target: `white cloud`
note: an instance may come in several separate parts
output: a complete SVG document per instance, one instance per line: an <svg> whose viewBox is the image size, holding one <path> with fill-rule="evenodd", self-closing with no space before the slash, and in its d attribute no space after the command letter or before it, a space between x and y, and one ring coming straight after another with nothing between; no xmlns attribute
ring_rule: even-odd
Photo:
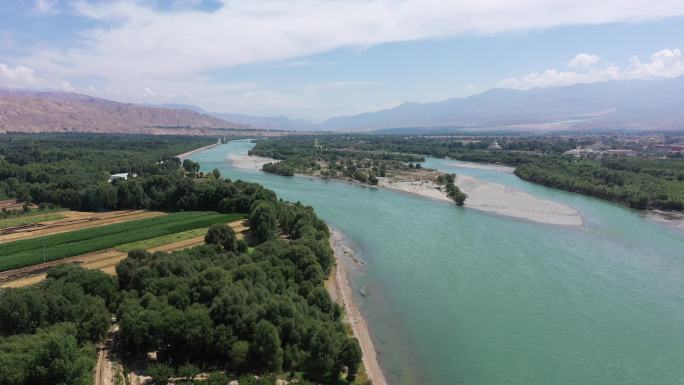
<svg viewBox="0 0 684 385"><path fill-rule="evenodd" d="M10 67L0 62L0 86L11 87L31 87L36 85L39 81L35 76L35 72L33 69L22 66Z"/></svg>
<svg viewBox="0 0 684 385"><path fill-rule="evenodd" d="M0 62L0 87L17 88L42 89L52 89L64 91L73 91L74 87L67 81L56 79L46 79L37 76L34 69L20 65L13 67Z"/></svg>
<svg viewBox="0 0 684 385"><path fill-rule="evenodd" d="M570 67L585 70L589 69L602 60L599 56L592 54L582 53L575 56L568 64Z"/></svg>
<svg viewBox="0 0 684 385"><path fill-rule="evenodd" d="M38 14L45 15L52 15L57 13L58 0L36 0L34 4L33 11Z"/></svg>
<svg viewBox="0 0 684 385"><path fill-rule="evenodd" d="M224 0L220 8L212 12L184 9L162 11L137 1L81 1L73 3L74 9L78 14L102 23L102 27L87 32L81 45L65 51L54 52L53 64L61 64L64 70L74 67L90 74L103 77L163 77L184 76L214 69L256 63L284 61L341 47L366 47L381 43L545 28L554 26L643 20L684 14L684 2L677 0L465 0L458 1L434 0L276 0L246 1Z"/></svg>
<svg viewBox="0 0 684 385"><path fill-rule="evenodd" d="M568 63L569 67L576 69L576 71L565 71L554 69L550 69L540 73L530 73L518 78L510 78L499 81L498 85L505 88L524 89L539 87L553 87L564 86L581 83L589 83L613 80L642 79L661 79L677 77L684 75L684 63L680 49L663 49L651 55L649 62L644 63L636 56L632 57L628 66L623 68L612 64L603 62L598 55L586 54L579 54Z"/></svg>
<svg viewBox="0 0 684 385"><path fill-rule="evenodd" d="M682 59L682 54L680 49L664 49L651 54L651 61L643 64L637 56L632 57L630 61L630 65L626 71L631 78L647 79L664 78L670 78L684 75L684 62Z"/></svg>

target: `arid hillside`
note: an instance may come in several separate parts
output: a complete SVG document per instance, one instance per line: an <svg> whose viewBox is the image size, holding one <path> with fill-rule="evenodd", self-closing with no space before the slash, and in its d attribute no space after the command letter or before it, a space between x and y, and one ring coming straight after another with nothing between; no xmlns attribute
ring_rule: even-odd
<svg viewBox="0 0 684 385"><path fill-rule="evenodd" d="M118 133L172 134L189 135L229 135L232 130L249 128L249 125L237 124L188 110L175 110L121 103L74 93L20 91L10 90L0 90L0 133L9 132L85 132Z"/></svg>

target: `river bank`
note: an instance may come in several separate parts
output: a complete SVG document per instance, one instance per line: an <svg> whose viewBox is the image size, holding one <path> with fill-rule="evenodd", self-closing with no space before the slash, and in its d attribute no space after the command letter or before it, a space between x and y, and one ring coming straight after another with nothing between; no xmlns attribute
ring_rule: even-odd
<svg viewBox="0 0 684 385"><path fill-rule="evenodd" d="M180 159L182 161L186 159L191 157L193 155L201 152L215 147L221 144L219 143L215 143L210 145L195 149L182 154L177 155L176 157Z"/></svg>
<svg viewBox="0 0 684 385"><path fill-rule="evenodd" d="M471 162L460 161L449 164L455 167L467 168L493 171L509 173L514 173L516 167L507 166L499 164L485 163L477 163Z"/></svg>
<svg viewBox="0 0 684 385"><path fill-rule="evenodd" d="M456 179L456 184L460 190L468 195L464 207L491 213L546 224L569 226L583 226L583 218L578 211L566 205L536 197L514 188L478 179L470 176L459 174ZM382 188L449 203L454 203L436 182L426 181L395 181L390 178L379 177L377 186L371 186L355 182L349 182L366 187ZM264 164L278 161L274 159L238 154L230 154L228 158L234 167L248 170L260 171ZM506 166L486 164L479 168L504 172L512 172L511 168ZM478 168L477 164L459 162L458 166Z"/></svg>
<svg viewBox="0 0 684 385"><path fill-rule="evenodd" d="M270 158L255 156L246 155L240 154L229 154L228 159L233 166L237 168L250 170L261 171L263 165L273 162L277 162L278 160Z"/></svg>
<svg viewBox="0 0 684 385"><path fill-rule="evenodd" d="M371 338L367 323L363 317L359 308L353 300L353 291L345 264L345 258L349 259L352 263L358 263L356 259L348 256L344 243L344 237L342 233L331 229L331 235L330 242L333 249L336 261L336 265L329 279L326 283L326 288L333 300L343 307L345 315L354 335L359 342L362 352L362 359L367 377L371 380L374 385L388 385L384 374L379 364L377 351Z"/></svg>

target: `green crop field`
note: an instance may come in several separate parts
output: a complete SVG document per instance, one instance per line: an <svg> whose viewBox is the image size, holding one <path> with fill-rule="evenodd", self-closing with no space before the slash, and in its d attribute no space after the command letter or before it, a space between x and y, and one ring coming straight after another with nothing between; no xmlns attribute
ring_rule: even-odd
<svg viewBox="0 0 684 385"><path fill-rule="evenodd" d="M56 210L37 214L38 213L30 213L30 215L24 215L10 218L0 219L0 229L45 221L49 221L66 218L64 217L66 216Z"/></svg>
<svg viewBox="0 0 684 385"><path fill-rule="evenodd" d="M206 235L208 228L206 227L201 228L175 233L162 236L116 246L116 249L121 251L128 252L135 249L142 249L144 250L164 245Z"/></svg>
<svg viewBox="0 0 684 385"><path fill-rule="evenodd" d="M0 271L4 271L29 266L46 261L51 261L115 247L121 245L207 227L217 223L226 223L243 218L242 214L223 214L212 212L181 212L155 217L70 232L11 242L0 246Z"/></svg>

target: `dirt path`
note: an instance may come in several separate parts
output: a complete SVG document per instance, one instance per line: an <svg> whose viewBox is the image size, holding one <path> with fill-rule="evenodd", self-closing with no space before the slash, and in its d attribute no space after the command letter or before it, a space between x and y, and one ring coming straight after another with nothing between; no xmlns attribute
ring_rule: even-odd
<svg viewBox="0 0 684 385"><path fill-rule="evenodd" d="M104 342L98 346L98 357L95 370L94 385L116 385L116 375L122 375L123 371L120 368L120 364L114 361L113 352L114 339L116 338L119 329L117 324L113 324Z"/></svg>

